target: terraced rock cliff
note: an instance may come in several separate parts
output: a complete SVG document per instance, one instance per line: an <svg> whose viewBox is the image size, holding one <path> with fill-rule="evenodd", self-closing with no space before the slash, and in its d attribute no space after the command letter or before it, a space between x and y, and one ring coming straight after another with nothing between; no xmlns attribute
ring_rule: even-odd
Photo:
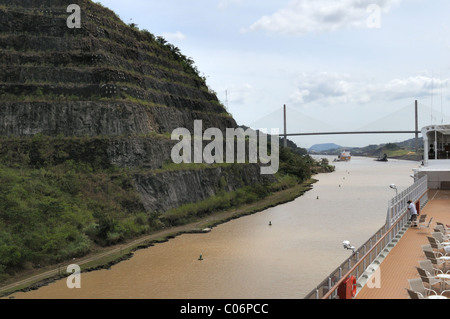
<svg viewBox="0 0 450 319"><path fill-rule="evenodd" d="M66 22L71 13L66 10L73 1L56 0L34 1L8 1L0 4L0 45L1 49L0 98L0 135L8 137L30 137L40 134L49 137L63 136L75 147L73 137L103 138L108 162L121 167L134 168L161 168L164 163L170 161L170 150L174 144L168 137L175 128L183 127L193 131L194 120L202 120L204 127L233 128L237 125L199 75L191 59L187 58L176 48L150 33L125 24L111 11L88 0L78 1L81 11L81 28L69 28Z"/></svg>
<svg viewBox="0 0 450 319"><path fill-rule="evenodd" d="M81 28L68 28L67 20L71 13L66 10L73 0L1 0L0 6L0 167L0 282L4 272L23 267L28 263L43 264L82 255L89 251L92 242L108 245L170 224L165 214L184 205L210 200L217 194L231 194L235 191L246 190L221 199L220 208L229 205L226 201L241 202L267 192L258 186L272 184L278 180L273 175L260 175L259 164L174 165L170 155L175 142L169 137L173 130L182 127L194 132L194 120L203 120L203 128L236 128L237 124L199 74L192 60L162 38L124 23L110 10L89 0L76 0L81 10ZM211 210L202 208L201 214Z"/></svg>
<svg viewBox="0 0 450 319"><path fill-rule="evenodd" d="M87 0L80 1L82 28L67 28L67 7L72 1L47 1L4 1L1 10L0 31L1 63L2 71L0 75L2 102L0 134L21 136L41 133L53 136L60 134L67 136L129 135L146 134L150 132L167 133L178 127L192 128L193 119L201 119L220 128L232 127L236 124L196 72L191 60L187 59L174 47L164 44L164 40L158 40L148 32L142 32L126 25L109 10Z"/></svg>

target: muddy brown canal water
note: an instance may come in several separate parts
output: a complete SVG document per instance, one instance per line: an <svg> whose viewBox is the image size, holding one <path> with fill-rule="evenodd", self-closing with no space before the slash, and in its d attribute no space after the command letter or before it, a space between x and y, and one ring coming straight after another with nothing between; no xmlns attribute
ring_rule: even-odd
<svg viewBox="0 0 450 319"><path fill-rule="evenodd" d="M303 298L352 253L342 248L342 241L348 240L358 248L385 223L388 201L396 192L388 186L395 183L400 191L413 184L412 169L418 166L418 162L391 160L387 162L379 162L366 158L354 158L349 162L338 162L334 173L317 175L318 183L314 184L313 189L294 201L217 226L208 234L186 234L149 248L137 251L132 258L113 266L108 270L100 270L81 274L81 289L68 289L65 278L34 291L13 294L14 298L45 299L74 298L163 299L211 299L254 299L263 298L281 299ZM203 260L198 260L201 253Z"/></svg>

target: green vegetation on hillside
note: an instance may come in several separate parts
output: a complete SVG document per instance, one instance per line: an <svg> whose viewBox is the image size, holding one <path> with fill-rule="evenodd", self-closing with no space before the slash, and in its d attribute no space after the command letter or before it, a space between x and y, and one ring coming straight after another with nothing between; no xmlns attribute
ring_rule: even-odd
<svg viewBox="0 0 450 319"><path fill-rule="evenodd" d="M152 215L146 214L132 184L132 179L126 172L108 173L103 171L93 172L83 164L69 162L55 167L35 169L26 168L16 169L0 166L0 248L0 279L4 279L6 274L29 267L57 263L63 260L82 256L89 252L95 242L100 245L110 245L149 231L154 224Z"/></svg>
<svg viewBox="0 0 450 319"><path fill-rule="evenodd" d="M178 201L172 197L186 195L186 189L178 189L173 196L166 194L164 188L179 182L178 178L183 172L188 180L194 170L208 171L218 167L204 164L177 165L170 162L170 133L176 127L189 127L196 118L220 127L233 127L237 125L215 94L208 87L192 59L182 54L180 49L134 24L126 25L110 10L89 0L82 0L83 29L66 29L67 13L60 0L44 0L38 5L32 0L22 1L9 1L10 5L0 5L0 13L7 23L0 23L0 63L5 71L0 77L0 97L2 113L0 123L0 282L19 272L63 262L164 228L187 223L222 210L260 201L274 192L291 188L309 179L313 173L333 170L326 161L316 162L289 140L288 148L280 148L280 169L274 179L256 176L255 170L240 170L238 165L254 168L256 164L224 164L222 173L228 169L230 173L203 179L195 191L206 189L214 196L204 199L207 195L202 194L192 199L194 192L188 194L188 200ZM138 180L148 178L150 184L158 178L164 179L172 173L175 179L158 183L159 188L150 195L139 189ZM149 209L148 202L167 200L168 204ZM204 200L180 206L200 198ZM243 171L248 173L244 182Z"/></svg>
<svg viewBox="0 0 450 319"><path fill-rule="evenodd" d="M212 213L260 200L274 192L289 188L308 179L319 167L328 168L328 163L316 162L306 155L298 155L295 149L280 147L280 169L277 175L277 181L269 185L256 184L230 192L226 190L226 180L222 178L220 188L216 195L200 202L185 205L167 212L146 212L142 204L141 199L133 184L133 170L120 169L109 164L102 144L104 140L95 138L52 138L39 135L30 140L22 139L2 139L0 145L0 247L0 281L6 279L17 271L58 263L72 258L84 256L97 246L111 245L167 227L184 224ZM164 166L164 170L183 169L172 164ZM72 148L77 150L77 155L69 154ZM202 163L195 166L207 166Z"/></svg>
<svg viewBox="0 0 450 319"><path fill-rule="evenodd" d="M401 142L395 143L389 143L377 145L370 145L363 147L353 147L339 148L331 150L325 150L321 152L315 150L315 154L339 155L344 149L351 152L352 156L364 156L377 158L382 157L386 154L388 158L404 159L409 160L421 160L423 157L423 139L421 138L417 141L419 148L416 152L416 142L415 138Z"/></svg>

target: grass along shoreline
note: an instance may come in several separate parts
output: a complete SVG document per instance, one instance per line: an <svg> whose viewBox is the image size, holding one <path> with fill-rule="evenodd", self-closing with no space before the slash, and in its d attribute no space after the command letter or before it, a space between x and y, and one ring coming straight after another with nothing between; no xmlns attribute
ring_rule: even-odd
<svg viewBox="0 0 450 319"><path fill-rule="evenodd" d="M68 265L72 264L76 264L80 266L82 272L88 272L102 269L106 269L124 260L131 258L136 250L147 248L169 240L183 234L196 233L202 233L207 228L212 228L232 220L260 212L266 209L292 201L301 196L306 192L311 189L313 184L318 181L314 179L308 179L307 181L273 193L258 201L214 213L191 222L187 224L168 228L138 238L132 239L118 245L102 248L98 248L84 257L71 260L42 268L42 269L25 272L15 276L3 284L0 288L0 297L10 296L13 292L34 290L46 285L56 280L63 279L69 275L66 271Z"/></svg>

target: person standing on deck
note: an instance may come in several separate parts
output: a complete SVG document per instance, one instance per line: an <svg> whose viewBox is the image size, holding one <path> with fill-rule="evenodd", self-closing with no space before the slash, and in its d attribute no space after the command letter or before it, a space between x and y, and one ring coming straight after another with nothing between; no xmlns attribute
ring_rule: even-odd
<svg viewBox="0 0 450 319"><path fill-rule="evenodd" d="M410 215L410 222L414 223L416 221L417 217L417 212L415 204L410 200L406 203L408 203L408 208ZM417 225L415 224L413 224L412 227L417 227Z"/></svg>

